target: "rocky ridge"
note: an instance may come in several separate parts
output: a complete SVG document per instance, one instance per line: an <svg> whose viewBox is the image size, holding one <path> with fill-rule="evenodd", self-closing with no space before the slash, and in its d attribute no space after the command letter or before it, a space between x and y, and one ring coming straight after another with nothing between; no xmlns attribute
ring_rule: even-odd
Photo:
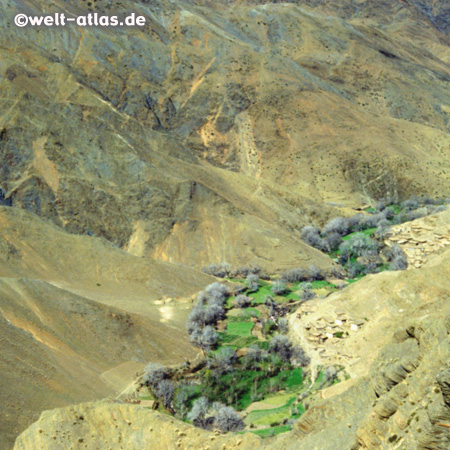
<svg viewBox="0 0 450 450"><path fill-rule="evenodd" d="M398 244L402 248L406 255L408 260L409 268L419 268L425 263L430 256L442 250L450 244L449 212L443 214L437 214L414 220L414 221L392 227L390 231L391 236L387 240L388 245Z"/></svg>

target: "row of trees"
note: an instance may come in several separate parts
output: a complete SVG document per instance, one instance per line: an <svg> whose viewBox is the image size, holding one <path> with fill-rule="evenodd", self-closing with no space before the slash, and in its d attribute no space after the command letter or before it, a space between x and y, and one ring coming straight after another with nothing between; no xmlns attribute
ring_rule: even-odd
<svg viewBox="0 0 450 450"><path fill-rule="evenodd" d="M225 263L213 264L207 266L202 269L203 272L217 277L222 278L231 277L229 278L241 277L245 278L251 275L255 275L260 278L265 279L270 279L270 275L259 266L241 266L233 269L232 265L224 262Z"/></svg>

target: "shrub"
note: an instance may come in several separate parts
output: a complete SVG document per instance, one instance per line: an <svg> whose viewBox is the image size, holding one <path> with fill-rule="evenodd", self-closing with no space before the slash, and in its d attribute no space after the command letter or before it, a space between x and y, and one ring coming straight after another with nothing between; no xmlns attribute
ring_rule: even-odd
<svg viewBox="0 0 450 450"><path fill-rule="evenodd" d="M341 263L345 263L351 258L356 258L360 256L366 256L369 254L378 253L379 247L378 243L374 240L370 238L362 233L358 233L352 236L351 236L349 240L343 242L339 247Z"/></svg>
<svg viewBox="0 0 450 450"><path fill-rule="evenodd" d="M282 277L283 282L293 283L306 280L308 276L305 270L300 268L294 268L283 272Z"/></svg>
<svg viewBox="0 0 450 450"><path fill-rule="evenodd" d="M207 274L222 278L224 278L230 275L231 269L231 265L227 263L223 263L219 264L213 264L206 267L202 269L203 272Z"/></svg>
<svg viewBox="0 0 450 450"><path fill-rule="evenodd" d="M234 431L238 431L246 428L242 419L235 409L230 406L227 406L219 402L214 402L211 409L212 416L215 418L213 423L214 427L223 433Z"/></svg>
<svg viewBox="0 0 450 450"><path fill-rule="evenodd" d="M186 324L188 333L193 344L198 346L205 350L211 348L217 340L212 327L220 320L224 319L225 315L224 304L226 299L230 294L228 287L220 283L215 282L209 285L204 291L200 292L197 298L197 302L188 317Z"/></svg>
<svg viewBox="0 0 450 450"><path fill-rule="evenodd" d="M449 208L448 207L447 205L439 205L439 207L438 205L434 211L434 213L437 213L445 211Z"/></svg>
<svg viewBox="0 0 450 450"><path fill-rule="evenodd" d="M362 214L363 213L359 213L355 215L346 219L348 230L347 234L351 231L360 231L366 228L366 223L365 221L366 215Z"/></svg>
<svg viewBox="0 0 450 450"><path fill-rule="evenodd" d="M342 217L339 217L329 220L322 230L322 234L325 235L331 233L337 233L342 236L343 236L349 233L349 227L348 220Z"/></svg>
<svg viewBox="0 0 450 450"><path fill-rule="evenodd" d="M407 200L401 203L401 207L406 210L409 211L413 210L419 207L420 206L419 201L416 196L411 196L410 199Z"/></svg>
<svg viewBox="0 0 450 450"><path fill-rule="evenodd" d="M296 347L293 347L290 359L290 362L294 365L302 367L307 367L310 363L310 359L302 347L298 346L294 346Z"/></svg>
<svg viewBox="0 0 450 450"><path fill-rule="evenodd" d="M252 368L254 371L257 367L257 364L263 360L264 360L265 356L266 356L266 352L261 349L258 345L254 344L248 348L248 352L244 358L244 363L247 368Z"/></svg>
<svg viewBox="0 0 450 450"><path fill-rule="evenodd" d="M404 252L398 244L394 244L389 250L388 257L390 261L390 269L394 271L405 270L408 266L407 258Z"/></svg>
<svg viewBox="0 0 450 450"><path fill-rule="evenodd" d="M288 289L284 283L280 280L276 280L272 285L271 290L271 292L275 294L276 295L281 295L289 291L288 290Z"/></svg>
<svg viewBox="0 0 450 450"><path fill-rule="evenodd" d="M289 361L292 355L292 345L286 336L278 334L272 338L269 344L269 351L270 353L278 355L282 361L287 362Z"/></svg>
<svg viewBox="0 0 450 450"><path fill-rule="evenodd" d="M375 230L375 235L377 238L382 240L387 238L389 234L390 226L389 222L385 219L383 220L382 220L378 223L376 231Z"/></svg>
<svg viewBox="0 0 450 450"><path fill-rule="evenodd" d="M225 346L220 348L214 355L214 360L213 362L216 368L221 372L227 372L233 370L233 366L237 359L236 352L230 347Z"/></svg>
<svg viewBox="0 0 450 450"><path fill-rule="evenodd" d="M150 362L144 369L144 375L143 379L144 383L148 386L155 386L161 381L165 378L165 371L162 365L158 363Z"/></svg>
<svg viewBox="0 0 450 450"><path fill-rule="evenodd" d="M336 379L338 374L338 370L333 366L328 366L323 371L324 380L329 381Z"/></svg>
<svg viewBox="0 0 450 450"><path fill-rule="evenodd" d="M205 290L205 294L207 295L209 303L219 303L223 304L230 293L229 289L226 285L216 282L207 286Z"/></svg>
<svg viewBox="0 0 450 450"><path fill-rule="evenodd" d="M320 236L320 231L318 228L311 226L306 226L302 229L301 234L302 240L304 240L307 244L312 246L322 251L329 251L328 245L326 241Z"/></svg>
<svg viewBox="0 0 450 450"><path fill-rule="evenodd" d="M254 274L249 274L246 279L248 286L249 293L250 292L255 292L258 290L259 286L259 280L258 276Z"/></svg>
<svg viewBox="0 0 450 450"><path fill-rule="evenodd" d="M326 273L315 265L311 265L307 270L308 277L309 281L313 281L324 280L326 277Z"/></svg>
<svg viewBox="0 0 450 450"><path fill-rule="evenodd" d="M420 218L424 217L430 213L426 207L422 208L420 208L406 212L403 216L404 220L407 221L411 221Z"/></svg>
<svg viewBox="0 0 450 450"><path fill-rule="evenodd" d="M212 325L216 324L219 320L223 320L225 317L225 312L224 307L218 304L213 304L209 305L205 305L204 309L205 325Z"/></svg>
<svg viewBox="0 0 450 450"><path fill-rule="evenodd" d="M183 384L179 386L176 390L173 398L173 402L175 409L183 421L186 417L188 412L188 408L187 404L189 397L189 391L188 386Z"/></svg>
<svg viewBox="0 0 450 450"><path fill-rule="evenodd" d="M171 408L172 403L175 390L175 386L171 381L164 379L157 384L154 388L153 392L160 400L163 404L165 408Z"/></svg>
<svg viewBox="0 0 450 450"><path fill-rule="evenodd" d="M288 320L285 318L280 318L277 323L278 327L278 332L279 330L280 334L286 334L288 333L289 325Z"/></svg>
<svg viewBox="0 0 450 450"><path fill-rule="evenodd" d="M267 320L262 322L262 330L263 334L267 336L269 334L278 327L277 326L274 320Z"/></svg>
<svg viewBox="0 0 450 450"><path fill-rule="evenodd" d="M342 242L342 238L340 234L335 232L333 232L328 234L325 238L329 251L333 251L337 250L339 246Z"/></svg>
<svg viewBox="0 0 450 450"><path fill-rule="evenodd" d="M347 274L349 278L356 278L356 277L365 273L365 269L364 266L359 263L355 261L351 262L346 266Z"/></svg>
<svg viewBox="0 0 450 450"><path fill-rule="evenodd" d="M235 276L239 276L246 277L251 274L258 275L261 273L262 269L258 266L242 266L233 271L233 275Z"/></svg>
<svg viewBox="0 0 450 450"><path fill-rule="evenodd" d="M212 326L206 326L203 330L200 337L199 343L198 345L202 348L206 350L208 350L214 347L218 340L219 335L218 334Z"/></svg>
<svg viewBox="0 0 450 450"><path fill-rule="evenodd" d="M208 422L207 417L210 406L209 400L205 397L200 397L199 399L195 400L191 409L187 416L188 420L192 421L195 426L203 428L207 428Z"/></svg>
<svg viewBox="0 0 450 450"><path fill-rule="evenodd" d="M307 283L303 283L300 287L299 295L300 299L306 301L316 297L316 295L313 290L312 284L308 282Z"/></svg>
<svg viewBox="0 0 450 450"><path fill-rule="evenodd" d="M251 303L252 299L249 297L245 295L238 295L235 300L234 303L237 307L241 308L245 308L249 306Z"/></svg>

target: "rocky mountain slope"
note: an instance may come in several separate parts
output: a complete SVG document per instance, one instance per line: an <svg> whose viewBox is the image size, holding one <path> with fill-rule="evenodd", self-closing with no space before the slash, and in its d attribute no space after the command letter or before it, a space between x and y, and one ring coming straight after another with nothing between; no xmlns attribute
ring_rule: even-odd
<svg viewBox="0 0 450 450"><path fill-rule="evenodd" d="M6 28L17 11L82 13L88 10L112 14L132 10L148 18L145 29L81 28L20 29L10 25L2 36L1 81L1 186L13 204L45 217L72 233L100 235L130 252L199 267L223 260L232 263L258 262L272 269L321 258L297 240L299 228L312 219L322 221L333 212L330 202L350 206L390 193L404 197L412 193L448 195L448 116L450 109L449 37L432 24L446 20L444 2L436 2L426 15L427 5L396 1L267 3L263 2L126 2L114 6L100 0L88 7L81 1L54 2L52 7L3 2L3 24ZM278 252L265 254L274 245Z"/></svg>
<svg viewBox="0 0 450 450"><path fill-rule="evenodd" d="M85 400L115 396L133 381L136 373L150 360L159 360L169 364L181 361L186 357L194 358L197 352L190 346L184 325L189 309L187 303L178 301L192 295L211 280L209 276L193 270L130 255L102 239L86 236L75 236L22 210L0 206L1 235L0 240L0 340L2 349L0 363L0 408L2 419L0 426L2 449L11 446L16 436L36 418L42 410Z"/></svg>
<svg viewBox="0 0 450 450"><path fill-rule="evenodd" d="M402 199L412 194L450 195L450 92L449 8L444 0L321 0L284 2L209 0L104 1L57 0L53 2L0 0L0 309L2 357L0 361L0 440L10 450L15 437L46 409L117 395L149 359L175 363L196 355L183 333L189 298L212 280L198 270L211 263L258 264L272 273L299 266L331 266L330 258L300 241L300 228L311 223L321 225L332 216L352 214L353 209L387 195ZM437 318L440 338L430 337L425 315L445 311L446 286L438 283L439 270L446 270L439 254L433 265L407 274L379 274L348 290L351 302L336 296L331 301L348 303L360 317L369 317L365 339L341 351L355 359L352 375L362 377L350 391L335 398L321 420L321 406L306 415L293 435L311 447L316 438L325 444L328 432L335 429L342 445L358 441L361 448L384 444L394 433L409 445L411 441L395 419L360 422L357 408L371 414L372 391L368 390L366 347L378 336L373 359L381 348L398 348L388 340L406 316L394 314L392 308L411 310L426 332L408 338L405 345L439 353L445 350L445 321ZM94 12L112 14L134 12L147 17L145 28L17 28L12 24L15 13L32 14L63 12L68 16ZM100 421L97 410L128 409L144 420L164 420L141 408L113 403L87 406L94 411L86 433ZM17 446L49 446L61 442L34 426L19 439ZM428 438L446 440L446 427L431 425L420 412ZM347 402L350 427L333 422L342 413L337 399ZM431 383L438 371L438 357L423 376ZM311 424L316 421L334 427L320 433ZM289 449L292 434L278 440ZM434 448L432 442L419 438L423 448ZM432 407L444 407L438 393ZM245 436L242 441L255 443L257 438ZM74 440L74 448L88 445Z"/></svg>

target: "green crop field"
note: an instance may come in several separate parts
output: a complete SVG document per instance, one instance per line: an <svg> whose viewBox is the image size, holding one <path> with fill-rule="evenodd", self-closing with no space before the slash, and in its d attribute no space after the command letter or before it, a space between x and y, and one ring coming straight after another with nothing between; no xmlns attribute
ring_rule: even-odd
<svg viewBox="0 0 450 450"><path fill-rule="evenodd" d="M254 324L253 322L228 322L226 332L231 335L246 336L251 336L251 332L253 328Z"/></svg>

